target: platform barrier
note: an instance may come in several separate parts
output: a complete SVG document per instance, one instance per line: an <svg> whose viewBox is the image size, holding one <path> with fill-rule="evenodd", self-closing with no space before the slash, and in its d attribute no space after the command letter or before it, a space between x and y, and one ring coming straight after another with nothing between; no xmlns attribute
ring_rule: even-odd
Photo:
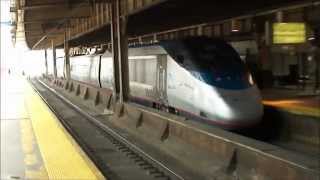
<svg viewBox="0 0 320 180"><path fill-rule="evenodd" d="M112 95L112 91L108 89L104 88L93 87L93 86L79 82L71 80L59 79L55 79L50 81L50 79L45 79L49 82L51 82L51 85L57 88L61 91L66 95L74 99L77 99L82 101L85 106L89 108L93 108L94 106L94 110L98 113L103 113L107 110L112 110L114 105Z"/></svg>
<svg viewBox="0 0 320 180"><path fill-rule="evenodd" d="M160 115L154 112L144 109L139 108L129 104L125 104L122 108L123 114L119 117L114 117L113 121L120 126L130 130L131 131L137 131L140 136L143 136L158 142L168 141L170 139L178 140L184 144L191 147L180 151L192 150L192 147L199 149L206 154L211 154L211 157L217 161L223 162L220 171L226 172L239 170L244 172L240 173L243 175L248 173L249 176L257 175L264 178L269 177L274 177L270 179L313 179L316 175L316 171L311 169L317 166L316 162L313 164L305 159L297 157L296 155L281 149L275 146L259 142L243 137L239 137L228 132L226 132L216 129L213 133L198 129L188 125L180 120L175 119L175 120ZM116 106L116 111L120 106ZM234 172L228 172L232 174Z"/></svg>
<svg viewBox="0 0 320 180"><path fill-rule="evenodd" d="M142 139L174 157L186 165L200 172L207 173L215 177L234 177L234 176L251 179L253 178L262 179L289 179L310 180L319 178L319 162L280 148L276 146L258 141L215 128L211 128L197 127L190 125L186 119L177 116L152 109L129 103L121 104L112 102L112 91L93 87L79 82L60 80L54 80L52 84L55 88L62 90L64 94L72 99L77 98L76 104L84 104L88 108L97 110L102 113L104 108L115 112L109 120L119 128L125 129L133 135Z"/></svg>
<svg viewBox="0 0 320 180"><path fill-rule="evenodd" d="M292 113L288 111L271 106L265 106L265 118L264 116L265 121L270 121L274 124L277 124L279 133L279 140L289 142L298 143L315 152L319 150L320 142L320 130L319 126L320 124L319 117L315 116L307 115ZM273 127L268 127L271 128Z"/></svg>

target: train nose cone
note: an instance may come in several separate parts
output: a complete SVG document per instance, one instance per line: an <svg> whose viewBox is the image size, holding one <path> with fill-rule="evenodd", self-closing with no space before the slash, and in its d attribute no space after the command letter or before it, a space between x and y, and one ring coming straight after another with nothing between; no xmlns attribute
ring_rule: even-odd
<svg viewBox="0 0 320 180"><path fill-rule="evenodd" d="M234 98L233 97L232 102L230 105L230 109L232 109L233 117L230 117L232 121L241 123L242 122L257 121L258 121L262 118L263 112L263 107L261 103L262 102L251 100L238 98Z"/></svg>
<svg viewBox="0 0 320 180"><path fill-rule="evenodd" d="M223 120L225 124L230 126L230 128L236 128L247 127L256 124L262 119L263 111L263 106L259 98L250 96L239 96L235 97L231 97L225 98L225 107L229 109L228 113L227 113L220 111L217 112L218 116Z"/></svg>

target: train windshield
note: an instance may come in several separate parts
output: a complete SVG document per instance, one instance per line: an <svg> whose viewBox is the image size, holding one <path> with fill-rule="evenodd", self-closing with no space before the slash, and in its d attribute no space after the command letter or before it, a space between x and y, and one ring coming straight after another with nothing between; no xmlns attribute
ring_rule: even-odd
<svg viewBox="0 0 320 180"><path fill-rule="evenodd" d="M191 56L192 56L192 60L197 67L197 70L192 70L192 74L199 79L207 83L221 88L232 89L241 89L249 87L251 83L250 84L248 76L250 76L246 67L244 63L240 58L239 54L228 44L221 40L219 40L204 38L193 40L185 40L184 43L185 48L189 51Z"/></svg>

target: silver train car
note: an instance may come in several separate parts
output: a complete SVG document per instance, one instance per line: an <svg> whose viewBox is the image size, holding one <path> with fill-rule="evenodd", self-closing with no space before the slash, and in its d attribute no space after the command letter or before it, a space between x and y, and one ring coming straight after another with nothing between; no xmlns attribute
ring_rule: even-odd
<svg viewBox="0 0 320 180"><path fill-rule="evenodd" d="M262 100L258 89L253 81L250 73L235 50L229 45L222 40L200 37L180 40L164 41L155 44L131 47L129 49L129 68L130 90L130 99L137 103L159 108L164 107L171 112L177 113L181 115L227 129L236 129L250 127L262 120L263 110ZM99 87L113 89L113 66L112 55L109 51L101 55L77 56L71 58L71 78L83 82Z"/></svg>

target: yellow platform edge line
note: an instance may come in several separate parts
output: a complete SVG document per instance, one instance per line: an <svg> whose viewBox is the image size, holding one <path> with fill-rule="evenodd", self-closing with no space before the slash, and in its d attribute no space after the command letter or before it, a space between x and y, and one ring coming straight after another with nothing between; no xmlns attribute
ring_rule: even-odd
<svg viewBox="0 0 320 180"><path fill-rule="evenodd" d="M273 103L266 101L262 103L265 105L272 106L283 110L289 112L300 115L304 115L316 117L320 117L320 108L306 107L301 106L297 105L278 104Z"/></svg>
<svg viewBox="0 0 320 180"><path fill-rule="evenodd" d="M34 90L29 83L25 81L26 102L35 135L46 169L48 173L49 179L60 179L58 180L71 179L84 180L105 179L105 178L94 164L76 142L59 121L57 118L41 98Z"/></svg>

